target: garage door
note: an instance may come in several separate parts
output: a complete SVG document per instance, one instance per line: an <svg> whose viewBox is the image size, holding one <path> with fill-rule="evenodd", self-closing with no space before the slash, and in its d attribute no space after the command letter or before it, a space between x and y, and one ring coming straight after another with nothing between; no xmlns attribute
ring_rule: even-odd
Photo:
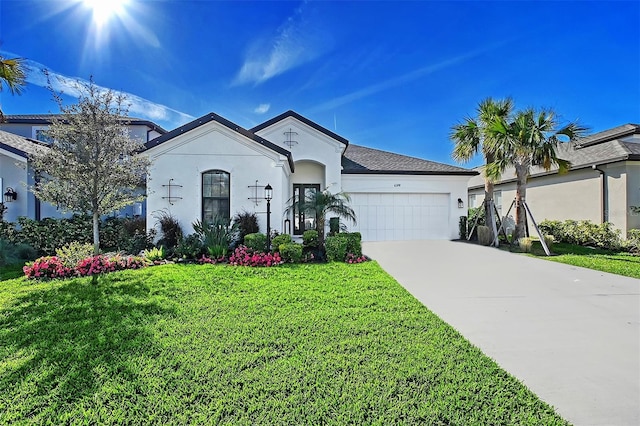
<svg viewBox="0 0 640 426"><path fill-rule="evenodd" d="M357 216L357 226L350 225L349 228L362 234L363 241L405 240L428 239L449 239L449 194L423 194L415 193L399 194L377 193L351 193L351 205Z"/></svg>

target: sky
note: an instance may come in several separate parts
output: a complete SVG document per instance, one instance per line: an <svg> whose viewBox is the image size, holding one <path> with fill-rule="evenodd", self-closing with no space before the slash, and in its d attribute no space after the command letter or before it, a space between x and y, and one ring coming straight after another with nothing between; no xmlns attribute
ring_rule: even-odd
<svg viewBox="0 0 640 426"><path fill-rule="evenodd" d="M452 126L475 114L478 103L485 98L513 98L517 108L553 108L564 123L577 120L595 133L627 123L640 123L640 1L494 1L269 1L149 0L0 0L0 56L26 58L28 86L20 97L0 91L0 105L5 114L41 114L58 112L42 70L48 70L55 90L65 92L65 102L74 103L73 81L93 79L96 85L126 94L130 103L129 115L154 122L170 130L212 111L248 129L290 109L348 139L350 143L455 165L451 155L453 145L449 138ZM483 162L478 156L462 166L475 167Z"/></svg>

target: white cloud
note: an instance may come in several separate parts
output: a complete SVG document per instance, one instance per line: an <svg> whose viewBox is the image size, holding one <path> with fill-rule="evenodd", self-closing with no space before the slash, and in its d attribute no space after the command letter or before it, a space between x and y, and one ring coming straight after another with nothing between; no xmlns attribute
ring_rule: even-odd
<svg viewBox="0 0 640 426"><path fill-rule="evenodd" d="M112 89L113 92L124 95L129 103L129 112L131 116L148 119L152 121L160 121L172 124L176 127L194 119L194 117L190 115L151 101L130 93L118 91ZM51 87L57 92L61 92L65 95L77 98L80 94L78 87L78 83L89 83L85 80L77 77L69 77L48 69L45 65L31 60L25 60L25 66L27 70L27 74L26 79L28 83L41 87L49 87L45 71L49 74L49 79ZM5 55L9 57L16 57L20 56L8 52L0 51L0 55ZM97 85L97 88L105 91L110 89Z"/></svg>
<svg viewBox="0 0 640 426"><path fill-rule="evenodd" d="M259 106L254 109L254 112L258 114L263 114L269 111L270 107L270 104L260 104Z"/></svg>
<svg viewBox="0 0 640 426"><path fill-rule="evenodd" d="M288 18L271 39L265 41L261 40L256 41L247 51L244 63L233 81L233 85L241 85L250 83L259 84L300 65L314 60L326 51L329 47L330 39L316 26L310 24L305 16L305 3L295 11L294 15Z"/></svg>

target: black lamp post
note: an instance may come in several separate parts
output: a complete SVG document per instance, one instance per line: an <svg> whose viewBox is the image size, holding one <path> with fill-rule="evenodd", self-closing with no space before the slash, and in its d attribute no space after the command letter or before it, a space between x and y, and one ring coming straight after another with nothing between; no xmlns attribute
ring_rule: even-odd
<svg viewBox="0 0 640 426"><path fill-rule="evenodd" d="M273 190L270 184L267 184L264 189L265 191L265 199L267 202L267 251L270 251L271 239L271 234L270 236L271 231L270 224L270 213L271 215L270 203L273 194Z"/></svg>
<svg viewBox="0 0 640 426"><path fill-rule="evenodd" d="M7 187L6 191L4 194L4 198L5 202L12 202L16 200L17 198L17 193L11 187Z"/></svg>

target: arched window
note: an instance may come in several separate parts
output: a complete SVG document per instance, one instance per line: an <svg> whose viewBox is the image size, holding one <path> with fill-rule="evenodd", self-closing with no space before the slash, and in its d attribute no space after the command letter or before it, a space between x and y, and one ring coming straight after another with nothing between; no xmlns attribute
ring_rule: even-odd
<svg viewBox="0 0 640 426"><path fill-rule="evenodd" d="M230 219L230 174L220 170L213 170L202 173L202 222L211 224L216 216L228 220Z"/></svg>

